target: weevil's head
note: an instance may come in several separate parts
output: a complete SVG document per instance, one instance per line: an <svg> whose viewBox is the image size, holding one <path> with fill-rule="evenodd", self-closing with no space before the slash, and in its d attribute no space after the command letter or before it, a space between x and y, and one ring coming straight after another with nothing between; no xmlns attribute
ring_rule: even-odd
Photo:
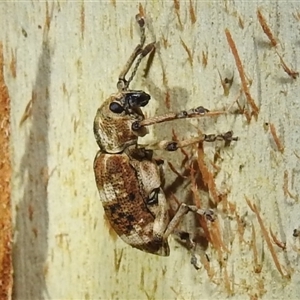
<svg viewBox="0 0 300 300"><path fill-rule="evenodd" d="M109 153L119 153L124 151L124 149L131 145L136 144L139 136L143 136L148 133L147 128L142 127L137 130L132 130L132 124L137 121L140 121L144 119L144 115L141 108L147 105L151 96L143 91L129 90L125 90L112 95L101 105L96 114L94 121L94 134L101 151Z"/></svg>

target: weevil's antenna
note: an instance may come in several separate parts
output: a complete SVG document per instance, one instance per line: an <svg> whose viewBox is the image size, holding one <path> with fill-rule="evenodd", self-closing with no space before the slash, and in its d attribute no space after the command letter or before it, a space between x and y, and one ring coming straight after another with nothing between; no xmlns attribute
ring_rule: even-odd
<svg viewBox="0 0 300 300"><path fill-rule="evenodd" d="M147 45L143 48L146 39L145 32L145 21L143 16L139 14L136 15L136 20L140 28L141 34L140 42L136 47L119 76L119 80L117 86L120 92L128 89L130 83L134 77L143 58L154 49L155 45L155 42ZM133 70L128 80L125 79L125 77L137 57L139 57L138 58L135 65Z"/></svg>
<svg viewBox="0 0 300 300"><path fill-rule="evenodd" d="M136 16L136 20L140 28L141 33L140 44L142 48L145 42L146 37L145 34L145 21L144 17L140 14L137 14Z"/></svg>
<svg viewBox="0 0 300 300"><path fill-rule="evenodd" d="M153 50L155 46L155 42L154 42L147 45L146 46L141 52L133 70L133 71L127 82L127 87L128 87L130 82L131 82L135 75L138 69L139 65L143 58L147 55Z"/></svg>

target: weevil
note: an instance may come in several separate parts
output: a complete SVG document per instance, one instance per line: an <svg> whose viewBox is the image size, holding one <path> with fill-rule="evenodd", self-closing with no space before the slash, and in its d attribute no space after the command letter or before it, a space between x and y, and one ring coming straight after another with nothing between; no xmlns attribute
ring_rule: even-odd
<svg viewBox="0 0 300 300"><path fill-rule="evenodd" d="M155 43L151 43L145 46L145 18L139 14L135 16L141 32L141 39L120 74L117 86L118 91L110 96L98 109L94 121L94 133L99 149L94 161L94 170L96 182L105 213L112 227L125 242L133 247L146 252L163 256L168 256L170 252L168 242L168 238L171 233L177 232L184 239L192 245L188 235L180 233L176 228L182 218L187 212L191 211L204 216L209 220L214 221L214 212L209 209L200 209L195 206L182 203L173 218L169 221L168 204L162 186L162 167L163 161L154 157L153 150L158 149L169 151L174 151L179 148L203 141L211 142L220 139L226 141L236 140L231 131L220 135L203 135L193 138L176 142L172 141L160 141L146 147L139 145L138 139L148 133L147 126L172 120L217 115L225 112L221 111L211 112L201 106L190 110L146 118L143 113L142 108L149 104L151 97L145 91L129 89L129 85L134 77L143 58L155 49ZM126 75L136 61L131 75L127 81Z"/></svg>

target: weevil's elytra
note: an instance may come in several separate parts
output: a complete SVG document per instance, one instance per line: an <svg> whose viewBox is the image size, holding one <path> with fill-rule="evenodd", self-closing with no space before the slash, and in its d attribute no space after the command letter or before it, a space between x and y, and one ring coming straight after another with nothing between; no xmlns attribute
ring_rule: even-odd
<svg viewBox="0 0 300 300"><path fill-rule="evenodd" d="M100 149L94 160L94 170L96 182L105 213L111 225L118 235L128 244L136 248L149 253L165 256L169 256L168 236L173 233L183 216L190 211L204 216L211 221L215 220L213 211L200 209L194 206L182 203L171 221L168 216L168 204L162 186L162 167L163 161L154 157L153 150L160 149L171 151L196 143L204 141L211 142L220 139L228 143L237 139L230 131L224 134L214 135L215 134L203 135L180 141L158 141L143 147L138 144L138 138L148 134L147 126L164 122L195 117L214 116L227 113L223 111L211 111L201 106L197 108L146 118L141 110L150 102L151 96L142 90L130 90L129 86L134 77L143 58L155 48L155 43L150 43L144 47L145 39L145 20L138 14L137 21L141 31L141 39L120 74L117 85L118 91L110 96L98 109L94 121L94 134ZM192 249L193 243L188 234L181 235ZM136 60L135 65L128 81L125 77Z"/></svg>
<svg viewBox="0 0 300 300"><path fill-rule="evenodd" d="M102 200L105 212L113 228L116 232L124 241L132 246L148 252L163 255L169 255L169 248L167 243L163 241L162 235L168 222L168 214L163 211L162 214L163 219L154 217L157 212L159 203L166 203L165 196L160 187L161 183L157 165L150 160L144 159L140 161L134 159L125 154L105 154L100 151L94 165L97 186ZM153 225L160 228L156 236L153 237ZM156 225L157 222L161 223Z"/></svg>

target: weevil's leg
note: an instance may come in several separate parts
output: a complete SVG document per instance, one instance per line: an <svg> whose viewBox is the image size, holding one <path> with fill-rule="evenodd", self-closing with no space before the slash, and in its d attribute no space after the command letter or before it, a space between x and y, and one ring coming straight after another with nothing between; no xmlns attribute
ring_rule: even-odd
<svg viewBox="0 0 300 300"><path fill-rule="evenodd" d="M167 240L170 234L175 233L175 234L179 232L176 228L178 224L182 219L183 216L190 211L206 217L209 221L214 221L215 219L214 213L213 211L209 209L205 210L203 209L199 209L195 206L189 205L182 203L179 208L172 220L169 223L166 229L162 235L161 238L164 242L165 241ZM186 240L186 243L187 247L190 247L189 251L192 251L192 257L195 257L194 252L195 246L194 242L190 239L190 237L188 233L186 233L186 235L180 237ZM196 269L196 260L194 265Z"/></svg>
<svg viewBox="0 0 300 300"><path fill-rule="evenodd" d="M199 270L200 268L200 263L199 265L198 260L196 256L196 245L197 247L196 243L195 246L191 251L191 259L190 261L192 265L193 265L196 270ZM206 258L206 260L209 262L210 261L208 256L204 251L203 254Z"/></svg>
<svg viewBox="0 0 300 300"><path fill-rule="evenodd" d="M195 248L195 244L191 238L189 233L185 231L180 231L182 230L175 229L172 233L172 234L177 236L180 240L180 241L184 241L185 247L189 250L191 250Z"/></svg>
<svg viewBox="0 0 300 300"><path fill-rule="evenodd" d="M196 256L197 243L194 242L188 232L175 229L173 233L171 234L173 234L179 238L180 243L183 242L185 247L188 249L191 255L191 263L197 271L198 270L200 269L200 265ZM203 253L206 257L208 261L210 260L203 250Z"/></svg>
<svg viewBox="0 0 300 300"><path fill-rule="evenodd" d="M134 131L138 130L142 127L149 126L155 124L181 119L205 117L209 117L216 116L229 113L228 112L228 110L222 110L210 111L207 109L201 106L185 111L181 111L176 113L174 112L168 113L164 115L147 118L143 120L139 121L135 121L132 125L132 130Z"/></svg>
<svg viewBox="0 0 300 300"><path fill-rule="evenodd" d="M206 217L209 221L213 221L215 220L215 216L213 211L209 209L200 209L195 206L182 203L179 208L175 215L168 225L163 235L163 240L167 239L170 234L173 233L176 228L176 227L181 220L184 215L190 211Z"/></svg>
<svg viewBox="0 0 300 300"><path fill-rule="evenodd" d="M228 143L229 142L238 140L238 137L233 137L233 133L232 131L228 131L227 133L221 134L215 135L217 134L208 134L210 135L203 134L196 137L180 141L169 141L165 140L151 144L145 145L140 145L138 146L144 147L150 150L158 150L175 151L180 148L187 147L187 146L201 142L213 142L217 140L223 140Z"/></svg>
<svg viewBox="0 0 300 300"><path fill-rule="evenodd" d="M194 253L192 253L191 260L192 261L190 261L192 265L193 265L196 270L199 270L200 268L199 263L198 265L198 261Z"/></svg>
<svg viewBox="0 0 300 300"><path fill-rule="evenodd" d="M199 266L198 260L195 253L196 253L196 244L191 238L189 233L184 231L177 230L175 229L176 230L172 233L174 234L181 240L179 241L183 241L185 246L189 251L191 254L191 263L197 271L198 270L200 269L200 264Z"/></svg>
<svg viewBox="0 0 300 300"><path fill-rule="evenodd" d="M139 25L141 33L140 43L137 45L132 54L125 65L119 76L119 81L118 79L117 87L119 91L126 90L135 75L141 61L144 57L154 49L155 45L155 43L148 44L143 50L143 48L145 41L146 37L145 36L145 23L144 18L140 15L139 14L136 16L136 20ZM139 57L136 63L133 71L129 79L127 81L125 78L128 72L132 66L137 57Z"/></svg>

